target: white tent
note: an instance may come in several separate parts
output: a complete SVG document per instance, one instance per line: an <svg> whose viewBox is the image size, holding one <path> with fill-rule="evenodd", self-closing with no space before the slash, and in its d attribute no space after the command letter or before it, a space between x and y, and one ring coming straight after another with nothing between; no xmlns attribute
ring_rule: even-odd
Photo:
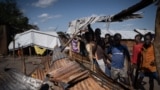
<svg viewBox="0 0 160 90"><path fill-rule="evenodd" d="M39 31L32 29L30 30L29 30L25 32L18 34L16 34L15 38L14 36L15 44L15 49L18 49L20 47L26 47L36 45L40 47L45 48L52 50L57 46L58 46L62 45L60 43L59 37L58 39L58 34L55 32L45 32ZM8 45L9 50L13 50L13 41L9 44L9 47Z"/></svg>

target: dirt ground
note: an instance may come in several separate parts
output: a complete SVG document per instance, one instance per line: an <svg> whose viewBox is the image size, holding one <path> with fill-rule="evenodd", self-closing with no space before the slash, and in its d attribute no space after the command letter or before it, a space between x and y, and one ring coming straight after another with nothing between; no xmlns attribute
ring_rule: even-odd
<svg viewBox="0 0 160 90"><path fill-rule="evenodd" d="M24 58L18 57L12 58L14 57L9 56L7 57L0 57L0 69L9 68L15 68L20 71L23 72L25 72L22 70L24 70L23 66L23 62L25 59L26 71L26 75L30 75L33 71L34 70L39 66L37 65L41 65L41 61L43 57L44 58L45 57L37 56L25 56ZM142 81L144 81L144 85L143 85L145 89L145 90L149 90L149 88L148 81L149 81L147 77ZM155 89L153 90L159 90L160 88L160 86L156 83L158 82L154 81L155 85Z"/></svg>
<svg viewBox="0 0 160 90"><path fill-rule="evenodd" d="M26 70L26 75L30 75L34 69L35 70L38 66L39 65L40 65L42 57L32 56L25 56L24 58L18 57L12 58L14 57L1 57L0 60L0 69L9 68L15 68L20 71L24 73L24 66L23 61L25 61L26 68L25 72Z"/></svg>

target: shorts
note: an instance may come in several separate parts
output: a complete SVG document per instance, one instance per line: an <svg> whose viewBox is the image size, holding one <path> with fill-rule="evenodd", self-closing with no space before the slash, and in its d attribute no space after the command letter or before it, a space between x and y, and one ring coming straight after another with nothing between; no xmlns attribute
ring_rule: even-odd
<svg viewBox="0 0 160 90"><path fill-rule="evenodd" d="M119 69L112 67L111 68L111 78L114 79L114 80L119 78L120 77L125 77L123 78L127 77L127 70L124 69L126 68Z"/></svg>
<svg viewBox="0 0 160 90"><path fill-rule="evenodd" d="M99 59L101 60L97 60L97 62L101 70L105 73L105 64L103 59Z"/></svg>

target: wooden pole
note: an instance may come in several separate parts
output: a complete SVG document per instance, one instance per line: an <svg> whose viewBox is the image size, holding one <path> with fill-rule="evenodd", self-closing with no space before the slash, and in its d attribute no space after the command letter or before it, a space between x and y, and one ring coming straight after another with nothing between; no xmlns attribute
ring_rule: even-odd
<svg viewBox="0 0 160 90"><path fill-rule="evenodd" d="M13 44L13 56L15 60L15 44L14 35L12 36Z"/></svg>
<svg viewBox="0 0 160 90"><path fill-rule="evenodd" d="M23 51L23 47L21 47L21 51L22 55L21 56L22 63L23 67L22 65L23 72L26 76L26 68L25 59Z"/></svg>
<svg viewBox="0 0 160 90"><path fill-rule="evenodd" d="M157 1L158 0L141 0L140 2L126 9L125 9L122 11L118 13L113 16L111 21L118 21L124 19L122 18L130 15L137 11L138 11L144 8L153 3Z"/></svg>
<svg viewBox="0 0 160 90"><path fill-rule="evenodd" d="M62 46L61 52L63 52L63 51L66 47L73 39L74 38L78 35L77 34L81 32L81 31L80 29L77 33L73 34L73 36L64 46L63 48Z"/></svg>
<svg viewBox="0 0 160 90"><path fill-rule="evenodd" d="M159 41L160 37L160 0L158 3L156 16L155 23L155 34L154 45L155 57L157 69L159 77L160 79L160 58L159 60L160 56L160 39Z"/></svg>
<svg viewBox="0 0 160 90"><path fill-rule="evenodd" d="M29 48L29 54L31 57L32 54L31 49L31 45Z"/></svg>

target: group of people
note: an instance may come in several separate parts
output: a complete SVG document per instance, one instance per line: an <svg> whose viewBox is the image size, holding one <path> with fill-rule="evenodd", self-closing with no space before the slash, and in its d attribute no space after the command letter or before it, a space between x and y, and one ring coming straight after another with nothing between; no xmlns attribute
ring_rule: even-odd
<svg viewBox="0 0 160 90"><path fill-rule="evenodd" d="M152 33L148 33L143 36L141 34L137 34L135 37L135 44L133 45L132 56L130 53L126 45L122 44L121 43L122 37L120 33L117 33L113 35L108 34L107 33L103 39L101 36L101 30L98 28L94 29L96 30L94 32L88 25L88 30L84 35L80 36L77 36L80 38L74 38L72 41L71 46L73 51L79 53L80 53L89 57L91 64L91 70L95 71L94 70L96 66L100 68L106 75L116 81L120 82L124 82L124 83L129 85L129 77L131 78L132 84L133 85L135 89L141 86L144 77L148 75L149 79L150 90L153 90L154 84L154 79L156 79L159 83L159 80L155 62L154 48L152 43L153 39ZM82 42L78 44L79 40L80 41ZM144 41L141 41L143 37ZM75 48L77 47L82 47L80 48Z"/></svg>
<svg viewBox="0 0 160 90"><path fill-rule="evenodd" d="M153 36L150 32L148 33L143 36L140 34L136 35L135 38L135 45L133 47L133 52L131 61L132 65L131 69L132 74L133 86L136 88L141 87L141 89L144 90L144 87L142 87L144 85L141 85L142 81L145 76L149 77L149 90L154 90L154 79L157 80L158 84L160 84L158 75L156 66L155 55L153 43L152 43L154 38L153 37ZM143 37L144 41L142 43L142 39Z"/></svg>

